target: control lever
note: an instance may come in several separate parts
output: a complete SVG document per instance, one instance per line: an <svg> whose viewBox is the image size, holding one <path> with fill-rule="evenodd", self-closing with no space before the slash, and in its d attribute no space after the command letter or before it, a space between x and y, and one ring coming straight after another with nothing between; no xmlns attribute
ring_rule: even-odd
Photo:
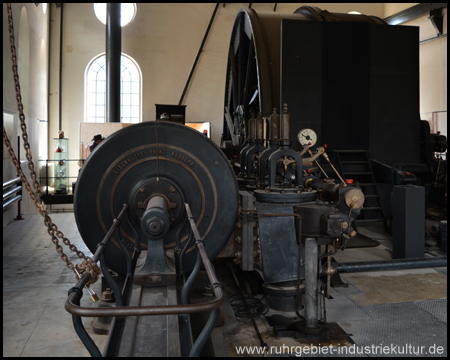
<svg viewBox="0 0 450 360"><path fill-rule="evenodd" d="M314 156L311 152L308 145L304 145L302 151L298 154L301 156L308 151L312 155L310 158L306 158L302 159L302 165L307 166L308 166L312 165L312 161L315 161L318 157L324 153L325 149L322 147L318 147L318 151ZM277 162L283 161L282 162L286 170L288 165L291 163L296 163L296 160L290 160L286 157L285 156L283 160L279 159Z"/></svg>
<svg viewBox="0 0 450 360"><path fill-rule="evenodd" d="M324 147L319 147L317 152L314 156L312 153L309 149L309 146L307 150L306 150L311 157L303 159L302 164L306 166L312 165L312 162L315 161L317 163L316 159L321 155L325 154L325 150ZM305 147L304 145L304 149L305 151ZM321 170L323 171L322 168Z"/></svg>
<svg viewBox="0 0 450 360"><path fill-rule="evenodd" d="M326 178L330 178L328 176L320 165L317 160L314 160L319 169L320 169ZM307 153L311 156L313 156L313 155L310 149L308 147Z"/></svg>
<svg viewBox="0 0 450 360"><path fill-rule="evenodd" d="M336 169L331 162L327 154L323 151L322 155L334 171L343 184L343 187L347 187L347 185L346 183L340 175ZM325 146L326 148L326 145Z"/></svg>
<svg viewBox="0 0 450 360"><path fill-rule="evenodd" d="M303 150L298 154L301 156L303 156L307 151L311 151L308 149L310 149L309 145L303 145Z"/></svg>

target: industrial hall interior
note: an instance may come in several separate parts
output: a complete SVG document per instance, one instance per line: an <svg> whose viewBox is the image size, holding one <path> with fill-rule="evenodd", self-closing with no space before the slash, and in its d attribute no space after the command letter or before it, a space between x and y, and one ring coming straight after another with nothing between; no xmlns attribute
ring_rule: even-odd
<svg viewBox="0 0 450 360"><path fill-rule="evenodd" d="M263 357L411 357L447 357L447 3L3 3L3 357Z"/></svg>

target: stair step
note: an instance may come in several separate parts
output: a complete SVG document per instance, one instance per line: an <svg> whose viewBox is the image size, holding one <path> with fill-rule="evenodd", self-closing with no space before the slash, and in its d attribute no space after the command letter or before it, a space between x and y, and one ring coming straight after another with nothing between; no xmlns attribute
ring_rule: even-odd
<svg viewBox="0 0 450 360"><path fill-rule="evenodd" d="M357 184L361 187L362 186L373 186L376 184L372 183L359 183Z"/></svg>
<svg viewBox="0 0 450 360"><path fill-rule="evenodd" d="M343 172L344 175L371 175L371 172L360 172L357 171L353 172Z"/></svg>
<svg viewBox="0 0 450 360"><path fill-rule="evenodd" d="M346 154L351 153L357 154L355 153L368 153L368 150L333 150L333 152L338 153L342 153Z"/></svg>
<svg viewBox="0 0 450 360"><path fill-rule="evenodd" d="M362 210L367 210L371 211L376 210L380 210L383 208L379 207L363 207Z"/></svg>
<svg viewBox="0 0 450 360"><path fill-rule="evenodd" d="M366 164L370 163L366 160L361 160L357 161L341 161L341 164Z"/></svg>
<svg viewBox="0 0 450 360"><path fill-rule="evenodd" d="M382 219L355 219L354 222L361 223L367 223L380 222L384 222L384 220Z"/></svg>
<svg viewBox="0 0 450 360"><path fill-rule="evenodd" d="M369 157L369 152L366 150L334 150L335 155L343 177L353 179L358 182L359 187L364 191L365 190L371 194L365 195L367 202L365 206L361 210L365 212L360 214L373 219L356 219L354 222L355 230L358 223L359 224L378 223L382 222L386 231L388 231L388 224L381 206L379 195L378 195ZM374 218L375 217L382 217L380 218Z"/></svg>

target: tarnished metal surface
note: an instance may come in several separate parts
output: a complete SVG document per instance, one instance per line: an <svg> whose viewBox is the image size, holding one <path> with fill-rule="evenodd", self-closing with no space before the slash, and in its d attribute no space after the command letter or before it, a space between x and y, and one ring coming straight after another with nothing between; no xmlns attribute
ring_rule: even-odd
<svg viewBox="0 0 450 360"><path fill-rule="evenodd" d="M259 214L259 231L261 239L262 262L265 281L267 284L292 280L296 280L297 276L299 253L296 236L294 217L292 206L287 206L281 207L274 205L258 203L256 204ZM271 213L279 213L285 215L281 217L274 217ZM272 235L277 233L277 238Z"/></svg>
<svg viewBox="0 0 450 360"><path fill-rule="evenodd" d="M206 303L196 304L157 306L141 306L135 307L129 306L117 307L112 309L102 308L94 308L77 306L73 301L77 298L77 294L73 293L67 298L65 305L65 309L70 313L77 316L86 317L119 317L134 316L157 315L184 314L188 314L200 312L207 312L220 307L224 300L223 291L219 286L215 288L216 299ZM81 285L87 281L88 273L84 273L81 278Z"/></svg>
<svg viewBox="0 0 450 360"><path fill-rule="evenodd" d="M296 10L295 14L265 13L260 13L252 9L241 9L236 17L231 37L227 71L227 81L225 93L225 105L233 116L238 106L244 106L244 115L246 119L250 118L250 108L253 107L254 111L261 112L264 117L269 117L273 108L281 109L280 86L280 64L282 24L283 20L330 22L361 22L375 24L386 24L383 20L371 16L331 13L312 6L305 6ZM255 95L258 101L252 101ZM224 129L229 128L225 123ZM230 132L234 131L231 127Z"/></svg>
<svg viewBox="0 0 450 360"><path fill-rule="evenodd" d="M228 161L221 151L215 144L198 132L187 127L169 122L146 122L130 126L118 131L102 142L90 156L82 168L74 195L74 208L75 216L80 233L89 248L94 251L99 238L102 238L119 207L124 203L133 203L137 192L147 188L145 184L153 182L160 182L161 187L170 187L166 195L170 203L177 203L176 197L171 201L170 188L173 186L183 200L189 203L196 220L196 224L205 243L208 256L212 258L217 255L229 239L237 218L238 206L238 189L234 174ZM118 244L120 240L131 252L137 242L133 229L137 231L141 248L147 248L147 236L141 231L139 215L133 210L129 221L121 225L120 237L114 236L106 257L108 267L122 274L126 272L122 251ZM164 237L165 250L173 249L176 244L177 233L180 232L180 241L182 246L188 237L188 227L180 231L181 223L176 221L176 207L172 211L175 220ZM195 255L192 247L186 252L185 269L189 273L195 262ZM152 195L148 194L141 200L137 198L138 204ZM156 191L165 195L165 191Z"/></svg>
<svg viewBox="0 0 450 360"><path fill-rule="evenodd" d="M197 249L201 256L206 271L211 284L211 288L216 299L206 303L182 305L152 306L147 306L131 307L122 306L111 309L100 308L96 309L76 306L82 294L80 290L90 279L90 274L87 272L83 273L76 286L70 292L65 304L65 309L70 313L77 316L96 317L115 316L119 317L130 316L155 315L186 314L210 311L219 307L224 302L224 293L214 271L195 223L189 204L185 203L185 207L189 222L195 237ZM95 258L102 252L99 247L94 257ZM128 208L124 206L121 215Z"/></svg>
<svg viewBox="0 0 450 360"><path fill-rule="evenodd" d="M147 317L128 318L125 327L121 348L118 356L131 357L155 357L180 356L180 341L178 335L178 317L174 315L157 315L159 316ZM174 285L168 287L148 288L144 287L142 288L138 287L134 290L139 292L140 296L132 297L137 303L129 304L132 306L145 306L150 304L163 306L176 304L176 293Z"/></svg>
<svg viewBox="0 0 450 360"><path fill-rule="evenodd" d="M424 301L420 301L414 302L414 304L427 312L432 315L439 320L446 324L447 324L447 300L446 298L444 299L436 299Z"/></svg>
<svg viewBox="0 0 450 360"><path fill-rule="evenodd" d="M254 208L253 200L253 196L248 192L244 191L240 191L240 195L242 200L242 208L246 210L242 213L242 261L241 266L244 271L252 271L254 268L254 237L257 237L255 223L256 219L252 215Z"/></svg>
<svg viewBox="0 0 450 360"><path fill-rule="evenodd" d="M305 321L307 329L316 329L318 326L318 280L317 276L318 262L318 243L316 238L305 238L305 262L306 260L305 269Z"/></svg>

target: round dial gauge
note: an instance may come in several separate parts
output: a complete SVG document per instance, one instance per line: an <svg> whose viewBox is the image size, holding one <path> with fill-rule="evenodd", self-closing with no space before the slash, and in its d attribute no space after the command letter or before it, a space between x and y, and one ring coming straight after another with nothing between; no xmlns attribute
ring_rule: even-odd
<svg viewBox="0 0 450 360"><path fill-rule="evenodd" d="M300 143L302 146L305 145L312 146L316 144L317 140L317 136L315 132L311 129L302 129L298 134L298 139Z"/></svg>

